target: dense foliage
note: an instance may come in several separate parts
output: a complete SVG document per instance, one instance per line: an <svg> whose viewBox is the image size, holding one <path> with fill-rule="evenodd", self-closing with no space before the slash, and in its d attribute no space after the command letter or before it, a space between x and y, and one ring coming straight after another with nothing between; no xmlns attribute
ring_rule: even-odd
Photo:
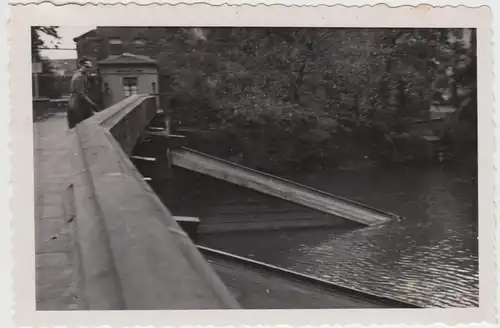
<svg viewBox="0 0 500 328"><path fill-rule="evenodd" d="M473 30L469 38L462 39L463 29L326 29L304 28L215 28L177 29L171 28L159 35L149 38L161 64L162 74L168 76L173 93L169 105L178 124L216 131L213 149L206 142L199 147L252 166L274 171L290 168L302 168L312 163L325 163L317 159L327 159L337 162L359 158L389 161L407 160L417 162L428 154L428 142L422 140L423 136L436 135L442 144L451 143L454 128L459 125L459 116L473 121L476 116L475 96L476 82L475 36ZM459 108L451 120L453 124L443 124L436 132L423 123L415 129L414 121L429 119L429 108L434 103L453 106Z"/></svg>
<svg viewBox="0 0 500 328"><path fill-rule="evenodd" d="M421 136L432 134L450 143L452 132L461 121L474 121L476 116L476 72L475 33L469 30L470 38L462 39L463 29L331 29L277 28L207 28L203 29L171 29L166 40L155 45L163 74L169 76L173 93L169 105L178 124L217 131L213 149L209 149L206 143L200 146L252 166L274 171L290 167L301 168L320 159L328 159L339 162L343 159L368 158L376 160L405 160L416 161L426 154L426 145ZM412 123L429 117L429 109L432 104L450 105L459 108L449 124L442 124L439 131L417 128Z"/></svg>

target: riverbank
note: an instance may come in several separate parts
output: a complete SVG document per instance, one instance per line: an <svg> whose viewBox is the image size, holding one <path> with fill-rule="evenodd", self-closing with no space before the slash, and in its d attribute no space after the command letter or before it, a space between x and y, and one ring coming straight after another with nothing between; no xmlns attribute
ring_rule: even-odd
<svg viewBox="0 0 500 328"><path fill-rule="evenodd" d="M179 127L174 128L174 133L184 135L189 141L190 148L239 164L268 173L292 179L297 176L324 171L339 170L356 170L371 167L391 167L406 166L418 168L428 168L444 166L466 165L477 166L477 142L474 132L470 128L462 129L463 134L457 140L439 139L431 142L416 132L412 134L406 134L402 137L388 140L376 133L366 131L362 133L348 132L339 133L328 140L307 146L301 143L288 145L280 145L284 142L291 142L288 136L285 141L276 137L276 141L260 144L264 142L257 137L251 147L243 142L249 138L236 135L229 135L223 131ZM458 127L469 127L465 122ZM288 149L292 149L290 154L285 154ZM251 133L243 129L241 133Z"/></svg>

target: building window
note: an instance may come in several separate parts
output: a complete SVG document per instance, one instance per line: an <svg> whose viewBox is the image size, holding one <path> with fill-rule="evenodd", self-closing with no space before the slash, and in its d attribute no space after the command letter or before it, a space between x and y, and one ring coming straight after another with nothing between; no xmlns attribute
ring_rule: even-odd
<svg viewBox="0 0 500 328"><path fill-rule="evenodd" d="M109 53L112 55L117 55L122 54L123 50L123 43L121 39L117 38L113 38L109 39Z"/></svg>
<svg viewBox="0 0 500 328"><path fill-rule="evenodd" d="M124 92L124 96L127 97L131 95L134 95L138 93L138 82L137 77L124 77L123 80Z"/></svg>
<svg viewBox="0 0 500 328"><path fill-rule="evenodd" d="M136 38L132 41L131 45L131 49L132 47L134 53L142 55L146 55L147 44L145 39L141 38Z"/></svg>
<svg viewBox="0 0 500 328"><path fill-rule="evenodd" d="M140 38L135 38L133 41L133 45L136 46L143 46L147 43L146 42L144 39Z"/></svg>

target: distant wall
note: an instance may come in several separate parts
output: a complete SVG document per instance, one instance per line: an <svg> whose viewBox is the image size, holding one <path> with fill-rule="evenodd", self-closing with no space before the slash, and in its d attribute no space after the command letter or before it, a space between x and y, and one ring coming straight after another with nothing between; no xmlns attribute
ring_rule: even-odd
<svg viewBox="0 0 500 328"><path fill-rule="evenodd" d="M136 95L123 100L77 125L73 134L73 163L76 174L73 183L76 218L76 247L79 255L80 289L85 307L92 310L108 310L215 309L240 308L214 271L198 251L193 243L143 179L128 157L141 133L156 113L155 97Z"/></svg>

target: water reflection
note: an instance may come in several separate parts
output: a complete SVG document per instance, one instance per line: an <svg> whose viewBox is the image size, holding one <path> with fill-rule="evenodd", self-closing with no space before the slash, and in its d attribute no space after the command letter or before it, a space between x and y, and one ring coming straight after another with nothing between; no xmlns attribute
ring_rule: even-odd
<svg viewBox="0 0 500 328"><path fill-rule="evenodd" d="M294 178L300 182L404 216L406 220L352 231L318 230L240 233L209 235L202 237L201 242L206 245L323 278L356 289L428 307L461 307L478 306L477 186L474 172L458 168L411 169L407 168L372 168L359 171L333 171L326 173Z"/></svg>

